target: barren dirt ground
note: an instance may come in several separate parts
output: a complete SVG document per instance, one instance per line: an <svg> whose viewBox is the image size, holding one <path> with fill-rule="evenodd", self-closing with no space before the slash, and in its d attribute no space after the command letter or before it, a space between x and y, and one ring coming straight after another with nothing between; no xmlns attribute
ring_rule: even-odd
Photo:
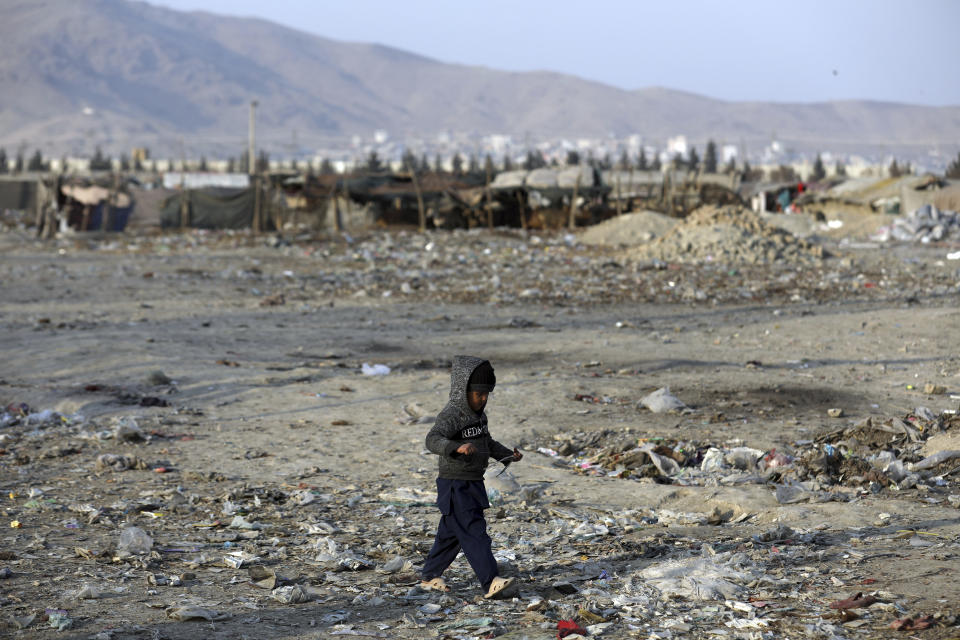
<svg viewBox="0 0 960 640"><path fill-rule="evenodd" d="M712 446L725 451L740 446L797 457L871 417L876 423L914 415L919 406L942 418L960 405L960 316L954 263L943 263L944 248L834 250L820 271L853 271L818 297L761 291L739 303L669 297L590 296L561 299L520 292L511 297L435 295L425 286L403 294L409 275L392 268L386 251L374 278L368 261L327 266L319 239L275 248L256 238L236 248L177 237L162 245L118 240L41 245L9 233L0 250L0 402L27 408L0 428L2 509L0 627L7 638L287 638L556 637L558 620L573 619L604 637L955 637L960 588L955 572L960 552L957 459L907 489L867 475L821 477L812 500L781 504L774 493L789 477L724 481L736 468L708 475L698 469L665 478L647 463L642 472L625 471L610 455L650 442L701 456ZM436 460L424 450L423 437L448 396L448 360L460 352L488 357L499 379L487 409L494 437L527 453L510 471L523 490L504 489L487 520L499 561L521 582L515 599L485 602L462 556L448 573L454 591L445 596L417 591L414 575L431 543L438 515L432 505ZM730 592L712 599L651 593L638 577L644 569L701 557L726 571ZM608 257L557 241L565 256L551 273L530 259L524 277L576 289L580 255L602 264ZM916 273L917 291L899 285L864 287L855 272L892 273L906 265ZM637 404L646 394L665 386L691 409L658 415ZM120 557L120 531L136 525L153 537L151 552ZM455 290L477 284L453 254L438 282ZM368 273L361 295L330 284L354 268ZM878 603L844 612L829 605L859 593L874 594ZM938 437L954 444L924 450L959 449L960 425L941 419ZM928 630L892 631L892 621L938 615ZM670 289L677 274L695 281L697 270L641 272ZM147 441L115 433L118 422L132 418ZM456 240L477 250L498 237L479 234ZM908 448L884 431L875 452ZM282 603L283 587L299 586L306 602ZM387 376L363 375L363 363L388 365ZM249 566L276 574L262 589ZM177 608L190 605L200 619L177 621ZM425 239L441 245L455 240L439 232ZM230 528L237 515L257 529ZM924 290L925 278L948 284Z"/></svg>

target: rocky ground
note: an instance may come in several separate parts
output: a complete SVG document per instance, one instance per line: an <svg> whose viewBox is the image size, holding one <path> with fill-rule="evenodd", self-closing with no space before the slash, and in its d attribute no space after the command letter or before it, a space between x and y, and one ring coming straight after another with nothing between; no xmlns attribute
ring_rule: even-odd
<svg viewBox="0 0 960 640"><path fill-rule="evenodd" d="M737 231L630 233L658 246L655 256L636 246L583 245L576 234L485 231L422 234L384 230L357 238L209 233L59 239L45 245L14 229L0 235L0 525L0 624L8 637L73 638L425 638L552 638L573 632L607 638L956 637L960 588L952 573L960 553L960 356L960 267L950 242L882 245L835 233L800 239L751 219ZM424 450L423 437L447 398L449 361L456 352L484 355L495 365L499 383L488 406L492 432L502 443L525 450L525 459L487 482L493 503L487 519L499 563L521 584L513 599L486 601L462 557L449 570L450 594L422 593L415 575L433 539L435 458ZM730 225L730 213L703 215L683 224ZM678 260L668 238L678 237L698 259ZM709 253L698 254L695 238L709 238Z"/></svg>

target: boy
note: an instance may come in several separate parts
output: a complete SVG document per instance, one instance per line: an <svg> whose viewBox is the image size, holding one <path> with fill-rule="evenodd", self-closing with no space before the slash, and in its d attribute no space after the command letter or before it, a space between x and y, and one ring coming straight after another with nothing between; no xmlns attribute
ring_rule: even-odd
<svg viewBox="0 0 960 640"><path fill-rule="evenodd" d="M439 456L437 486L438 494L437 505L442 515L433 545L421 572L421 588L427 590L450 591L441 575L462 550L485 591L485 598L503 598L514 583L514 578L505 579L498 576L496 563L491 550L491 539L487 534L483 510L489 507L483 476L490 457L500 461L519 461L523 456L516 448L511 451L490 436L484 411L489 392L493 390L496 382L493 368L487 360L470 356L455 356L452 368L449 400L426 437L426 448Z"/></svg>

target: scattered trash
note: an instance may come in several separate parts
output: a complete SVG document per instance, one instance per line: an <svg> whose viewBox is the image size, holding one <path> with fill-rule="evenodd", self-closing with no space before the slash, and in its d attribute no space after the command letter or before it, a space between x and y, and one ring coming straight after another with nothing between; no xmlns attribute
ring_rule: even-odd
<svg viewBox="0 0 960 640"><path fill-rule="evenodd" d="M13 627L17 629L25 629L31 626L37 618L36 613L23 616L16 616L12 615L8 618Z"/></svg>
<svg viewBox="0 0 960 640"><path fill-rule="evenodd" d="M367 363L363 363L361 369L363 375L372 376L381 376L389 374L391 371L390 367L382 364L377 364L371 365Z"/></svg>
<svg viewBox="0 0 960 640"><path fill-rule="evenodd" d="M275 571L266 567L258 566L253 566L248 569L248 576L250 577L251 583L260 588L265 589L275 589L278 579Z"/></svg>
<svg viewBox="0 0 960 640"><path fill-rule="evenodd" d="M864 596L863 594L858 592L857 594L849 598L830 603L830 608L844 610L848 609L865 608L877 602L877 598L871 595Z"/></svg>
<svg viewBox="0 0 960 640"><path fill-rule="evenodd" d="M122 556L140 555L147 554L151 552L153 544L153 540L145 531L138 527L133 526L122 529L117 547L118 555Z"/></svg>
<svg viewBox="0 0 960 640"><path fill-rule="evenodd" d="M146 378L146 384L153 386L169 385L173 382L162 370L154 370L149 373Z"/></svg>
<svg viewBox="0 0 960 640"><path fill-rule="evenodd" d="M228 619L231 614L197 606L188 605L170 608L166 612L168 617L175 620L180 621L202 620L209 621L218 621Z"/></svg>
<svg viewBox="0 0 960 640"><path fill-rule="evenodd" d="M677 597L700 601L737 599L744 590L744 585L757 578L747 572L749 567L735 568L739 564L748 565L749 561L744 557L740 558L727 554L706 558L693 558L669 561L652 565L638 574L664 595L670 597Z"/></svg>
<svg viewBox="0 0 960 640"><path fill-rule="evenodd" d="M557 624L558 631L557 636L559 638L566 638L575 634L582 636L586 636L588 634L587 630L583 628L573 620L560 620Z"/></svg>
<svg viewBox="0 0 960 640"><path fill-rule="evenodd" d="M120 442L142 442L148 439L138 425L135 419L128 417L124 417L117 422L114 428L114 439Z"/></svg>
<svg viewBox="0 0 960 640"><path fill-rule="evenodd" d="M917 618L910 617L898 619L890 623L890 628L894 630L905 631L914 631L926 629L934 625L936 620L931 616L928 615Z"/></svg>
<svg viewBox="0 0 960 640"><path fill-rule="evenodd" d="M413 566L412 562L396 555L394 558L375 569L381 573L393 574L400 572L408 572L412 570Z"/></svg>
<svg viewBox="0 0 960 640"><path fill-rule="evenodd" d="M266 368L297 372L269 384L309 384L307 405L318 397L363 407L369 398L336 376L366 373L359 357L397 357L388 372L405 371L383 401L402 434L398 465L379 465L376 452L361 476L323 448L314 459L309 447L354 430L328 428L368 422L350 410L296 422L304 441L303 460L266 438L246 442L239 433L260 423L239 419L232 399L185 370L200 392L180 393L168 376L152 382L154 396L143 396L142 373L125 390L102 382L77 388L123 399L110 406L120 417L75 417L13 401L13 394L35 394L13 373L5 373L6 409L0 410L0 465L15 476L4 495L5 522L16 524L0 554L10 630L63 624L66 610L46 614L23 595L54 589L60 606L78 607L71 625L97 639L125 634L120 594L137 595L146 612L176 603L168 616L202 623L235 618L225 635L267 623L278 606L298 606L316 636L556 637L561 631L593 637L846 637L875 631L900 616L905 631L955 623L941 616L902 617L933 605L934 592L918 603L900 594L884 558L911 554L935 570L951 552L950 528L922 531L917 516L945 522L960 505L960 460L951 441L960 426L953 389L958 370L948 353L929 366L909 341L899 346L911 355L849 365L854 378L882 376L896 395L912 382L914 399L849 405L817 354L784 366L752 328L711 330L720 345L737 345L729 364L747 376L797 379L832 391L789 420L790 384L779 384L771 397L694 391L670 371L670 383L686 388L695 411L673 395L675 417L631 413L638 398L629 392L662 369L609 350L560 361L554 372L532 364L502 389L508 398L555 374L564 386L575 372L581 394L561 385L559 407L571 416L556 423L518 414L517 430L535 463L516 476L495 464L486 480L493 507L487 514L502 576L521 576L517 601L484 602L462 558L449 568L450 595L419 591L417 570L435 509L431 470L416 457L421 425L433 421L436 402L428 383L417 396L404 395L406 372L424 369L427 381L443 368L350 338L337 357L293 350ZM375 230L340 247L336 239L310 246L284 245L291 259L307 251L324 265L308 277L268 261L204 277L253 280L266 293L302 280L309 294L287 300L298 313L325 313L318 305L342 300L361 288L374 298L390 288L413 306L424 300L490 305L497 317L489 323L504 336L553 331L585 304L640 300L777 305L769 334L826 301L900 299L904 318L917 309L907 295L949 301L956 284L955 263L935 267L905 259L901 269L820 260L809 250L795 263L788 248L761 257L756 246L704 255L706 242L694 245L702 263L694 267L606 251L574 255L569 240L536 231L434 235L407 233L387 236ZM636 334L669 345L687 337L639 317L623 317L615 333L608 315L600 327L614 343ZM868 608L861 593L846 608L827 605L873 582L884 588ZM155 541L123 550L129 526L146 522ZM218 448L236 460L199 469L195 449ZM454 328L464 307L446 303L427 324ZM160 262L148 284L198 277ZM257 372L259 358L244 354L241 370L225 358L214 373ZM205 417L181 405L200 395L223 401ZM582 488L602 484L627 496L614 506ZM828 408L842 406L864 420L826 420ZM226 287L250 312L249 285L240 290ZM786 421L791 437L759 437ZM219 357L241 358L229 351L201 358L208 370ZM911 407L925 397L930 406L885 413L888 406ZM400 273L406 288L384 277L385 269ZM177 474L123 472L151 467ZM428 256L448 275L436 279ZM218 236L242 243L247 235ZM196 234L198 246L215 237Z"/></svg>
<svg viewBox="0 0 960 640"><path fill-rule="evenodd" d="M308 602L314 598L300 585L290 585L274 589L271 593L272 598L283 604L296 604Z"/></svg>
<svg viewBox="0 0 960 640"><path fill-rule="evenodd" d="M96 467L97 471L103 471L107 470L114 471L123 471L132 469L141 470L149 469L149 465L141 459L135 456L131 456L112 454L101 454L96 461Z"/></svg>
<svg viewBox="0 0 960 640"><path fill-rule="evenodd" d="M50 627L59 631L65 630L71 627L74 621L68 616L66 611L62 610L46 609L47 620Z"/></svg>
<svg viewBox="0 0 960 640"><path fill-rule="evenodd" d="M74 596L75 600L99 599L103 597L102 591L98 588L92 585L84 584L77 592Z"/></svg>
<svg viewBox="0 0 960 640"><path fill-rule="evenodd" d="M675 396L671 394L669 387L663 387L649 394L640 400L640 404L655 413L663 413L673 411L681 411L688 407Z"/></svg>
<svg viewBox="0 0 960 640"><path fill-rule="evenodd" d="M960 234L960 214L955 211L941 210L930 204L926 204L911 212L894 220L893 224L880 229L875 238L882 242L894 240L899 241L910 241L927 243L933 241L940 241L956 235Z"/></svg>

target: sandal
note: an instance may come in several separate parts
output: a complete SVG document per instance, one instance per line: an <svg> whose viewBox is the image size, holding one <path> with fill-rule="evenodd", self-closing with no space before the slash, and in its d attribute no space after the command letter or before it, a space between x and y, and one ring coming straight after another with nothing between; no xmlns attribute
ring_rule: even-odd
<svg viewBox="0 0 960 640"><path fill-rule="evenodd" d="M449 592L450 588L442 577L436 577L430 580L424 580L420 582L420 589L427 591L432 591Z"/></svg>
<svg viewBox="0 0 960 640"><path fill-rule="evenodd" d="M491 583L487 593L483 597L487 599L497 599L506 597L507 593L507 590L515 584L515 578L509 578L495 577Z"/></svg>

